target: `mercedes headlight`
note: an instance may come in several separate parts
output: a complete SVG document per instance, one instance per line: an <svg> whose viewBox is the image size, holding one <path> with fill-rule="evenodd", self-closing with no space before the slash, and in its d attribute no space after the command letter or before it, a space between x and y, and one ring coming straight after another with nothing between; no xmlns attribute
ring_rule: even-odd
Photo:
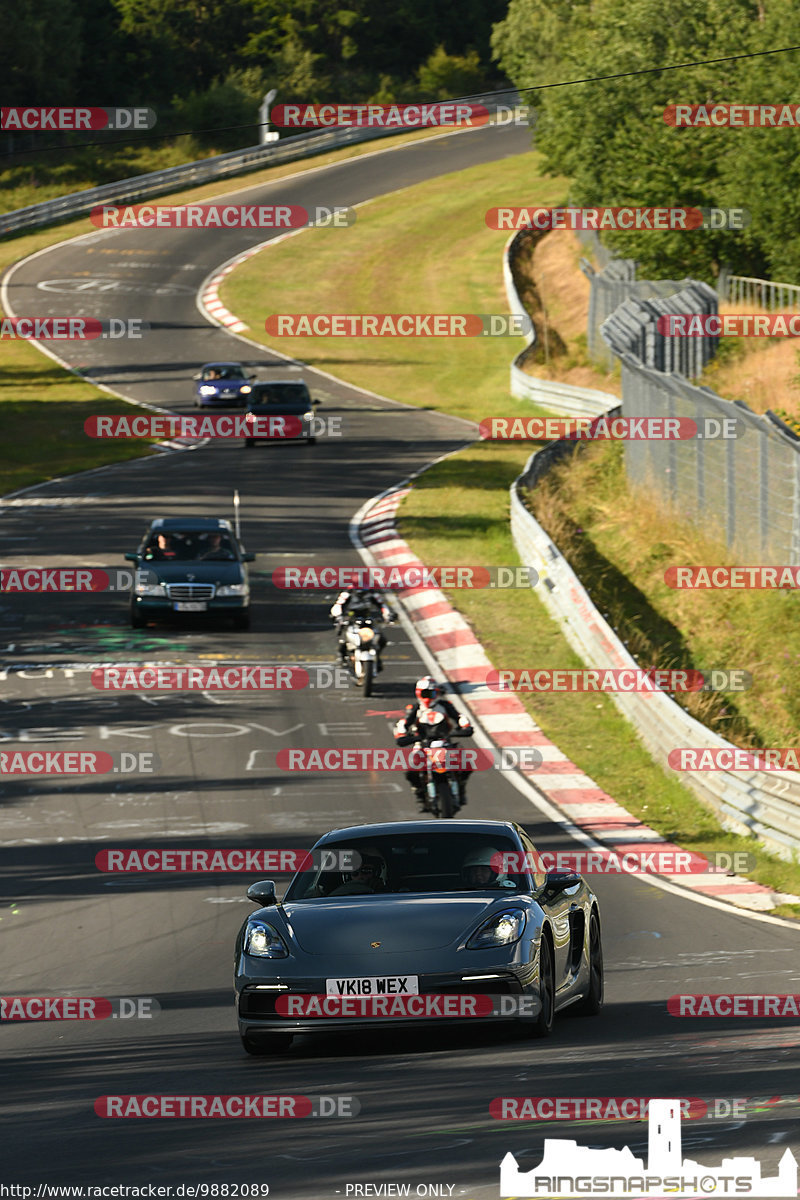
<svg viewBox="0 0 800 1200"><path fill-rule="evenodd" d="M315 415L314 410L306 411L302 416L302 420L309 423L314 419Z"/></svg>
<svg viewBox="0 0 800 1200"><path fill-rule="evenodd" d="M249 592L249 586L245 583L237 583L239 584L221 585L217 587L216 592L217 597L223 596L247 596Z"/></svg>
<svg viewBox="0 0 800 1200"><path fill-rule="evenodd" d="M273 959L288 957L289 952L285 942L273 925L263 921L255 920L248 923L244 944L244 952L254 956Z"/></svg>
<svg viewBox="0 0 800 1200"><path fill-rule="evenodd" d="M518 941L522 934L526 923L526 913L524 909L515 907L503 911L494 915L484 922L465 944L470 949L493 948L510 945Z"/></svg>
<svg viewBox="0 0 800 1200"><path fill-rule="evenodd" d="M160 583L151 583L144 580L137 580L135 586L135 594L142 596L166 596L165 586Z"/></svg>

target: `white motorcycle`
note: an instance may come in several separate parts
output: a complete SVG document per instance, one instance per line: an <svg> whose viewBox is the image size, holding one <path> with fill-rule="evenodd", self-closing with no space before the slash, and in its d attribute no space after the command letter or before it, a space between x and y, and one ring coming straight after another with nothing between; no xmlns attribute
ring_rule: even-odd
<svg viewBox="0 0 800 1200"><path fill-rule="evenodd" d="M380 631L374 627L372 618L355 615L348 623L344 631L344 640L347 663L356 681L361 687L365 697L371 697L374 677L382 668L380 653L385 643L385 639Z"/></svg>

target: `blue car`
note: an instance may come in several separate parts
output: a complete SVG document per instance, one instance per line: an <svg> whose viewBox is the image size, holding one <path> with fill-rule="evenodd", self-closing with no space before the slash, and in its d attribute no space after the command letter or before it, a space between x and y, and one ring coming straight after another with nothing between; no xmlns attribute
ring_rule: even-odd
<svg viewBox="0 0 800 1200"><path fill-rule="evenodd" d="M231 362L212 362L204 365L198 373L193 376L195 383L194 407L213 406L244 406L252 390L250 382L257 377L253 374L248 374L241 363Z"/></svg>

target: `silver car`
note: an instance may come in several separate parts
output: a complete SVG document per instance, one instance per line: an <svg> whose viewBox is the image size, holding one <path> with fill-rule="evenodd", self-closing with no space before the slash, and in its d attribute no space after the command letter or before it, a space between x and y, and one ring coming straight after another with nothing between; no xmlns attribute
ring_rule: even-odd
<svg viewBox="0 0 800 1200"><path fill-rule="evenodd" d="M536 849L523 829L512 822L456 820L448 822L415 821L366 825L331 831L315 844L308 865L294 876L282 901L277 900L273 881L254 882L246 895L260 907L246 919L236 940L235 983L239 1030L246 1052L256 1055L287 1049L294 1034L408 1027L468 1021L484 1016L516 1021L527 1036L550 1035L556 1013L568 1007L588 1015L600 1012L603 1000L603 964L599 907L596 897L580 875L541 871Z"/></svg>

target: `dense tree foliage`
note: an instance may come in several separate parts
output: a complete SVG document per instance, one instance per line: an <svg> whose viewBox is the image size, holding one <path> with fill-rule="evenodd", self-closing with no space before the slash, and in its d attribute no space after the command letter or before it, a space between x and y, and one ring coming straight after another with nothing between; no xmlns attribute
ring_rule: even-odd
<svg viewBox="0 0 800 1200"><path fill-rule="evenodd" d="M537 145L545 153L548 171L572 178L571 202L583 205L682 205L748 209L753 220L744 232L617 232L604 235L605 241L642 263L642 276L669 278L691 275L712 281L721 265L728 264L738 273L800 281L800 129L675 128L665 123L662 112L670 104L746 103L795 103L798 51L569 86L545 87L526 96L538 108ZM499 64L520 89L735 55L747 55L800 43L800 13L794 0L594 0L511 0L506 18L495 26L492 42Z"/></svg>

